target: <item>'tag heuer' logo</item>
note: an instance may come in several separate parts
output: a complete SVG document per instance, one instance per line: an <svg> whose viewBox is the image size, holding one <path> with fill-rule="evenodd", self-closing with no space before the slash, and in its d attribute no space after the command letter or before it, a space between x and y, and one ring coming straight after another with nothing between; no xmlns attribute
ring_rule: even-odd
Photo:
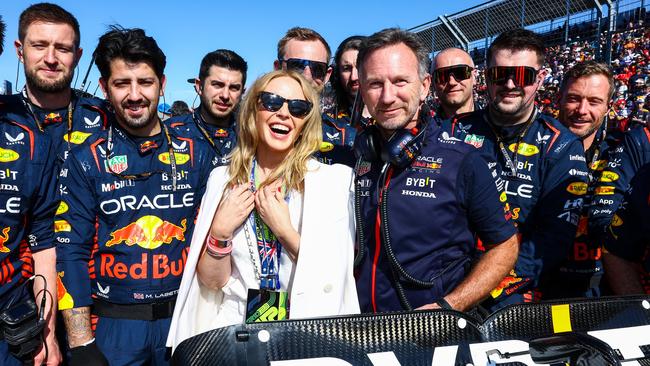
<svg viewBox="0 0 650 366"><path fill-rule="evenodd" d="M588 187L587 183L581 182L573 182L568 185L566 190L570 193L574 194L575 195L585 195L587 192L587 187Z"/></svg>
<svg viewBox="0 0 650 366"><path fill-rule="evenodd" d="M111 233L111 239L105 243L106 247L110 247L124 242L127 246L137 245L145 249L155 249L159 247L163 244L171 244L173 239L181 241L185 240L184 234L186 230L186 219L181 220L181 227L169 222L163 220L156 216L150 215L146 215L120 229L116 230Z"/></svg>
<svg viewBox="0 0 650 366"><path fill-rule="evenodd" d="M8 149L0 148L0 162L11 162L17 160L20 156L18 153L12 150Z"/></svg>
<svg viewBox="0 0 650 366"><path fill-rule="evenodd" d="M539 149L537 146L528 144L526 143L519 143L518 149L517 147L517 143L514 143L509 146L509 150L514 153L516 148L517 148L517 153L520 155L527 156L531 156L536 154L539 153Z"/></svg>
<svg viewBox="0 0 650 366"><path fill-rule="evenodd" d="M174 153L176 164L181 165L187 163L190 159L190 158L189 154L179 153ZM162 153L158 156L159 160L165 164L170 164L170 159L169 152L164 152L166 153Z"/></svg>
<svg viewBox="0 0 650 366"><path fill-rule="evenodd" d="M128 160L126 155L120 155L109 158L111 159L105 160L105 164L106 170L109 173L113 172L117 174L124 172L128 167Z"/></svg>

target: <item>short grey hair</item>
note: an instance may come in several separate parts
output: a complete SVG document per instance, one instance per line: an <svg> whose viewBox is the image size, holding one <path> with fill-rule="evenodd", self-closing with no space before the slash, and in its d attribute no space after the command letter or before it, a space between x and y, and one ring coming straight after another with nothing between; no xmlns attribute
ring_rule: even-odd
<svg viewBox="0 0 650 366"><path fill-rule="evenodd" d="M371 53L382 48L402 43L408 47L416 56L418 63L418 73L421 80L424 79L428 72L430 62L426 48L414 33L397 28L388 28L373 34L365 39L361 44L357 59L357 66L361 73L363 73L364 63Z"/></svg>

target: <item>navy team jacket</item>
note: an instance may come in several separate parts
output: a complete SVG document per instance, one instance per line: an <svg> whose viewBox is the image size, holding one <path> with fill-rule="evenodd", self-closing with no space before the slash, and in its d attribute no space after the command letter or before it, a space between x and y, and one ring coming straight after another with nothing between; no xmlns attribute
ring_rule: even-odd
<svg viewBox="0 0 650 366"><path fill-rule="evenodd" d="M112 127L98 134L97 138L72 150L61 171L59 179L60 204L54 221L57 246L57 269L62 282L59 299L60 309L88 306L92 303L91 294L106 301L123 304L160 302L173 298L178 290L188 251L196 214L212 164L212 149L204 139L196 139L182 135L184 130L169 128L173 153L176 161L176 188L174 192L169 146L164 132L151 138L137 138L129 135L113 121ZM109 172L109 168L120 174L129 175L152 173L149 177L134 180L121 178ZM113 144L109 152L108 135L112 129Z"/></svg>
<svg viewBox="0 0 650 366"><path fill-rule="evenodd" d="M416 279L434 283L423 288L401 280L406 298L412 308L435 302L453 290L469 272L470 265L475 256L475 234L487 244L498 244L512 237L516 231L504 206L505 195L500 195L486 164L477 151L439 128L431 119L426 128L422 151L405 170L389 166L382 174L384 163L380 161L360 162L357 168L357 190L361 200L359 226L363 229L365 255L357 271L357 286L361 310L367 312L395 311L405 309L396 291L396 282L400 277L389 259L386 242L379 239L383 227L387 227L393 254L402 268ZM387 211L380 217L380 192Z"/></svg>

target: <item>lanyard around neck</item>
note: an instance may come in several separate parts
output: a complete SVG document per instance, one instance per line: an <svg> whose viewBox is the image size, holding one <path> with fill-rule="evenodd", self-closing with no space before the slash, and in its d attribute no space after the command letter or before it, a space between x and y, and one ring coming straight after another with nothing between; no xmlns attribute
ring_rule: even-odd
<svg viewBox="0 0 650 366"><path fill-rule="evenodd" d="M35 123L40 132L44 132L44 129L34 109L33 104L30 100L27 93L26 87L24 87L21 92L22 96L22 101L24 105L29 112ZM70 136L72 131L73 125L72 126L74 108L73 107L73 96L71 95L70 101L67 108L67 120L68 124L66 133L68 137L68 151L70 148Z"/></svg>
<svg viewBox="0 0 650 366"><path fill-rule="evenodd" d="M160 122L161 127L165 135L168 146L168 150L172 180L172 190L177 191L177 167L171 137L168 128L164 123ZM145 179L151 176L151 175L164 172L160 170L134 174L121 174L114 171L110 163L107 166L109 173L123 179L132 180L138 180ZM106 158L110 160L113 150L113 126L111 125L108 130L107 147Z"/></svg>
<svg viewBox="0 0 650 366"><path fill-rule="evenodd" d="M517 177L517 170L519 150L520 145L523 139L527 133L530 127L537 116L537 111L535 108L529 119L525 122L525 126L522 131L517 137L514 149L514 154L512 159L503 142L504 140L503 136L499 133L497 131L490 119L489 114L487 111L483 114L484 120L491 129L496 138L500 151L503 157L506 161L506 165L509 165L513 177Z"/></svg>

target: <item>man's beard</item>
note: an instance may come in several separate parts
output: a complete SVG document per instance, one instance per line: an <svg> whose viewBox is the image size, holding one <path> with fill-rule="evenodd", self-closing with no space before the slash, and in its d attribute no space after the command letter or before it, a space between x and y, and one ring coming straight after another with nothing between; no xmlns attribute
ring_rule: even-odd
<svg viewBox="0 0 650 366"><path fill-rule="evenodd" d="M129 128L136 130L143 128L149 125L157 116L156 112L150 109L151 102L144 107L146 110L141 117L135 118L128 116L126 109L128 109L128 106L122 106L120 112L116 111L123 123Z"/></svg>
<svg viewBox="0 0 650 366"><path fill-rule="evenodd" d="M26 82L30 89L34 89L44 93L58 93L64 91L69 88L72 80L74 76L74 72L70 72L67 74L62 75L61 79L50 81L46 81L38 77L36 71L33 71L26 68L25 71Z"/></svg>

